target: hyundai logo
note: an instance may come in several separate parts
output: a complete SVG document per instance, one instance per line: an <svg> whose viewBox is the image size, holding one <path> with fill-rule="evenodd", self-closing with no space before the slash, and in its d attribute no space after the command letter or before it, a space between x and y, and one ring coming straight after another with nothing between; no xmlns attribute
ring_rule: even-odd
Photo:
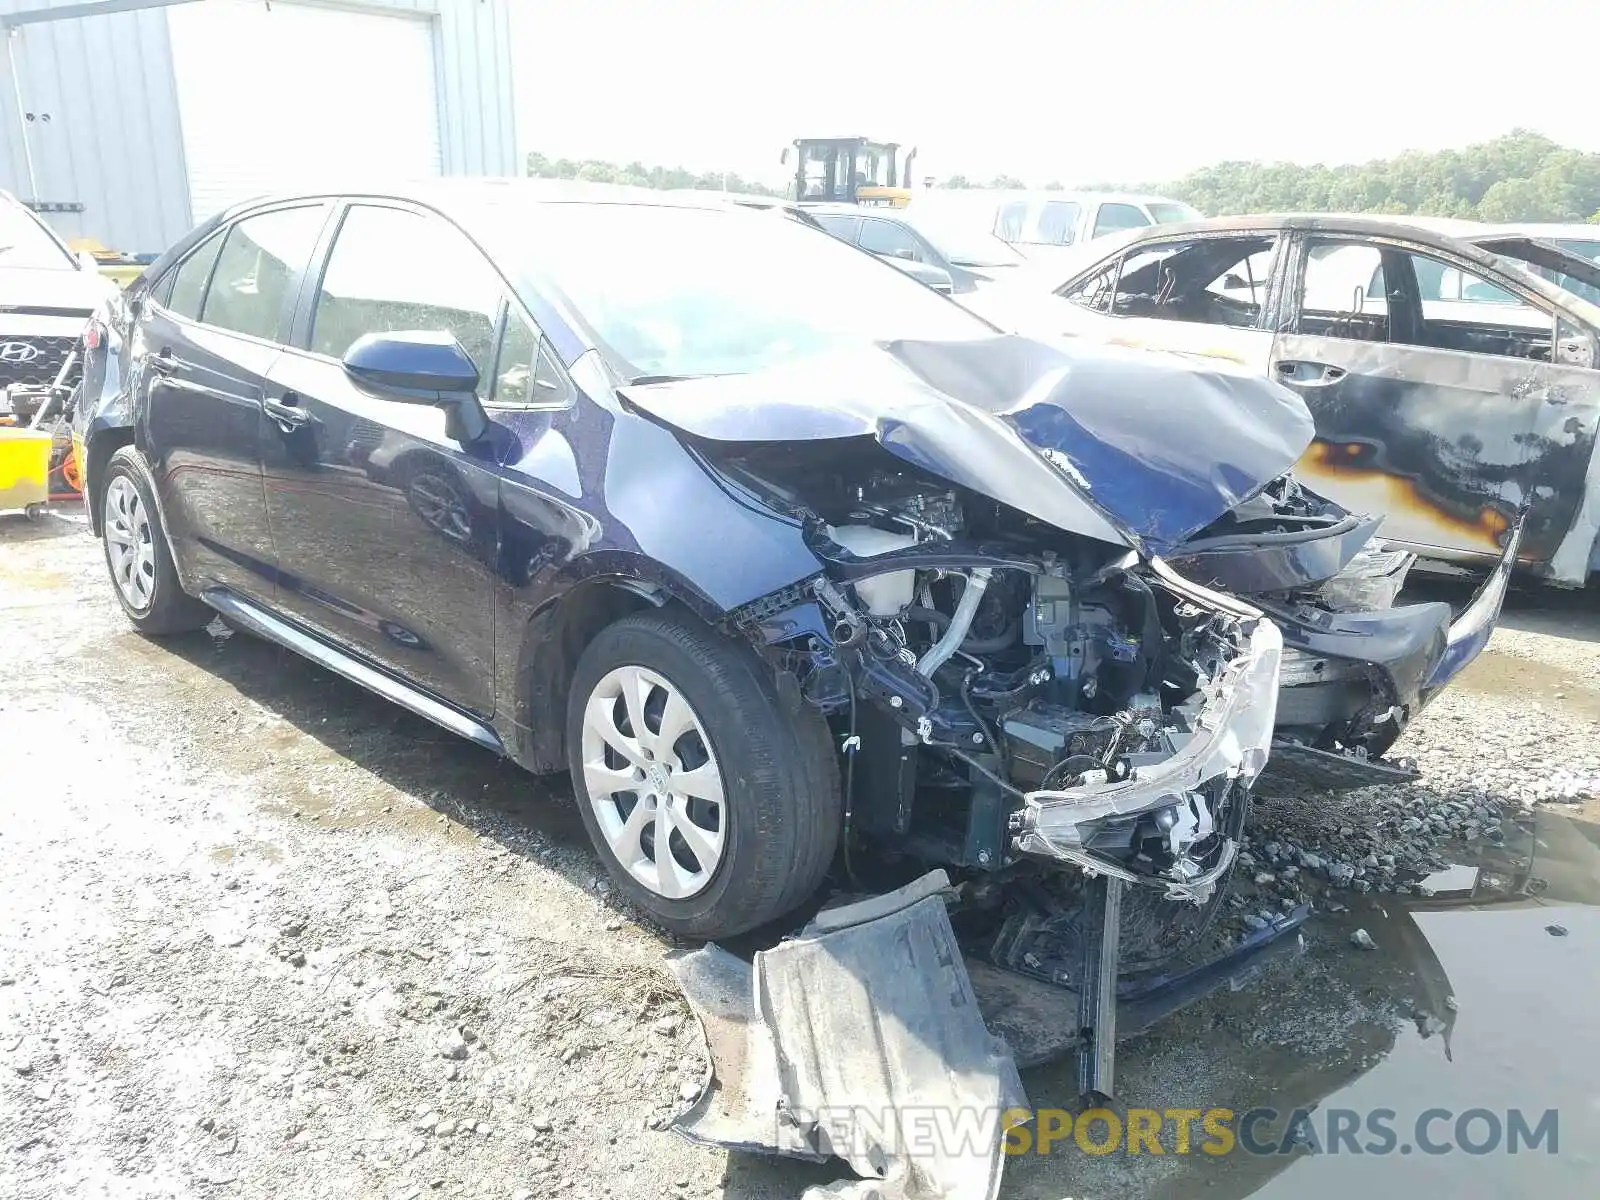
<svg viewBox="0 0 1600 1200"><path fill-rule="evenodd" d="M12 365L25 365L42 356L43 351L37 347L25 342L11 341L0 344L0 363Z"/></svg>

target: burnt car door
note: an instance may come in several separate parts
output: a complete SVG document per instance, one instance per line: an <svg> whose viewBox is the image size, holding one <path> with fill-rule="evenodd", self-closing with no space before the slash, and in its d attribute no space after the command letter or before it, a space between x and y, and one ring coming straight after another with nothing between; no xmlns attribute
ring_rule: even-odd
<svg viewBox="0 0 1600 1200"><path fill-rule="evenodd" d="M489 399L498 334L508 289L481 250L439 215L397 203L364 200L342 206L318 253L322 273L303 288L292 340L267 380L263 457L268 513L278 554L281 608L304 625L466 710L489 716L494 712L494 568L498 542L497 462L491 438L464 445L449 433L444 409L403 401L356 383L341 359L363 335L399 331L447 331L461 344L479 371L478 398Z"/></svg>
<svg viewBox="0 0 1600 1200"><path fill-rule="evenodd" d="M1600 386L1589 332L1520 279L1459 257L1445 248L1369 236L1316 233L1301 235L1295 255L1294 280L1272 354L1271 375L1303 396L1316 423L1316 438L1295 471L1312 486L1352 510L1386 514L1381 535L1434 558L1471 563L1497 559L1520 510L1529 508L1519 561L1581 583L1589 547L1578 570L1554 560L1579 516L1594 448Z"/></svg>
<svg viewBox="0 0 1600 1200"><path fill-rule="evenodd" d="M274 550L265 511L260 454L265 376L286 338L297 289L329 210L325 203L311 202L250 213L199 242L145 298L138 316L135 391L144 387L142 444L150 461L175 557L190 586L224 586L259 599L271 597Z"/></svg>

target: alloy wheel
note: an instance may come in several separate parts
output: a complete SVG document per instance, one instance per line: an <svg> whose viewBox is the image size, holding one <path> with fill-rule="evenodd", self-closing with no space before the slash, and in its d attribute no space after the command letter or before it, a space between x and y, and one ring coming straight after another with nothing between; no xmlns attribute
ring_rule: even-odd
<svg viewBox="0 0 1600 1200"><path fill-rule="evenodd" d="M611 852L630 875L653 893L669 900L695 896L710 883L726 849L727 829L722 776L701 720L682 693L663 676L646 668L632 665L615 668L601 679L589 697L583 716L582 767L588 802Z"/></svg>
<svg viewBox="0 0 1600 1200"><path fill-rule="evenodd" d="M152 531L145 506L132 481L125 475L116 475L110 483L105 496L104 537L114 583L125 601L135 609L148 609L154 595L156 563Z"/></svg>

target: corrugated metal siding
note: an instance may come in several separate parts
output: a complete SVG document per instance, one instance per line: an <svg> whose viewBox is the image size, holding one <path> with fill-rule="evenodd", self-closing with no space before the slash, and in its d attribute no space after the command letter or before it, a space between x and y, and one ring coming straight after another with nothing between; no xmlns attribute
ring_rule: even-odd
<svg viewBox="0 0 1600 1200"><path fill-rule="evenodd" d="M88 236L127 251L160 251L192 225L180 119L165 11L156 8L31 24L3 34L0 43L0 187L29 199L82 202L84 214L49 214L46 219L66 237ZM519 175L509 5L528 0L345 0L336 7L410 10L435 16L443 164L447 175ZM17 87L9 66L15 56L26 110L51 113L51 122L25 125L16 103ZM0 0L0 14L57 7L79 0ZM22 139L24 127L31 132L37 188L30 187ZM251 64L252 78L293 80L292 67L276 75L269 66Z"/></svg>
<svg viewBox="0 0 1600 1200"><path fill-rule="evenodd" d="M26 25L0 35L10 52L0 57L0 131L7 153L0 160L0 186L26 199L82 202L83 214L48 214L47 219L64 237L92 237L115 248L162 249L189 227L190 217L181 140L174 137L178 115L164 11L156 9ZM63 1L0 0L0 12L56 7ZM23 138L32 154L36 187L30 187ZM25 111L35 114L28 123L17 107L19 84ZM20 80L11 73L14 60Z"/></svg>

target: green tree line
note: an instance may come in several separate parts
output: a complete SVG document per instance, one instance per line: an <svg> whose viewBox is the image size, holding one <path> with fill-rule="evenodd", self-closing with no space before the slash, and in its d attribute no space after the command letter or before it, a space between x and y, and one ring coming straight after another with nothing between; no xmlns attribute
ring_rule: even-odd
<svg viewBox="0 0 1600 1200"><path fill-rule="evenodd" d="M1326 211L1445 216L1490 221L1600 221L1600 155L1564 147L1540 134L1521 128L1501 137L1464 148L1431 152L1409 151L1391 158L1334 166L1233 160L1204 167L1162 184L1097 185L1097 190L1153 192L1186 201L1210 216L1252 212ZM536 152L528 156L528 175L663 188L687 188L779 196L780 191L733 174L587 160L552 159ZM946 188L1022 188L1024 180L1004 173L986 182L954 174L939 184ZM1063 186L1054 180L1043 186L1054 191Z"/></svg>
<svg viewBox="0 0 1600 1200"><path fill-rule="evenodd" d="M1467 218L1491 222L1534 221L1549 222L1600 221L1600 156L1564 147L1535 132L1520 129L1485 143L1434 152L1409 151L1391 158L1337 166L1250 162L1225 162L1202 168L1154 189L1190 203L1207 214L1286 211L1340 211Z"/></svg>
<svg viewBox="0 0 1600 1200"><path fill-rule="evenodd" d="M537 152L528 154L527 175L538 178L577 180L663 189L690 189L724 191L731 193L778 196L781 192L733 173L706 172L696 173L681 167L646 166L638 162L622 165L595 159L576 160L563 158L551 159Z"/></svg>

